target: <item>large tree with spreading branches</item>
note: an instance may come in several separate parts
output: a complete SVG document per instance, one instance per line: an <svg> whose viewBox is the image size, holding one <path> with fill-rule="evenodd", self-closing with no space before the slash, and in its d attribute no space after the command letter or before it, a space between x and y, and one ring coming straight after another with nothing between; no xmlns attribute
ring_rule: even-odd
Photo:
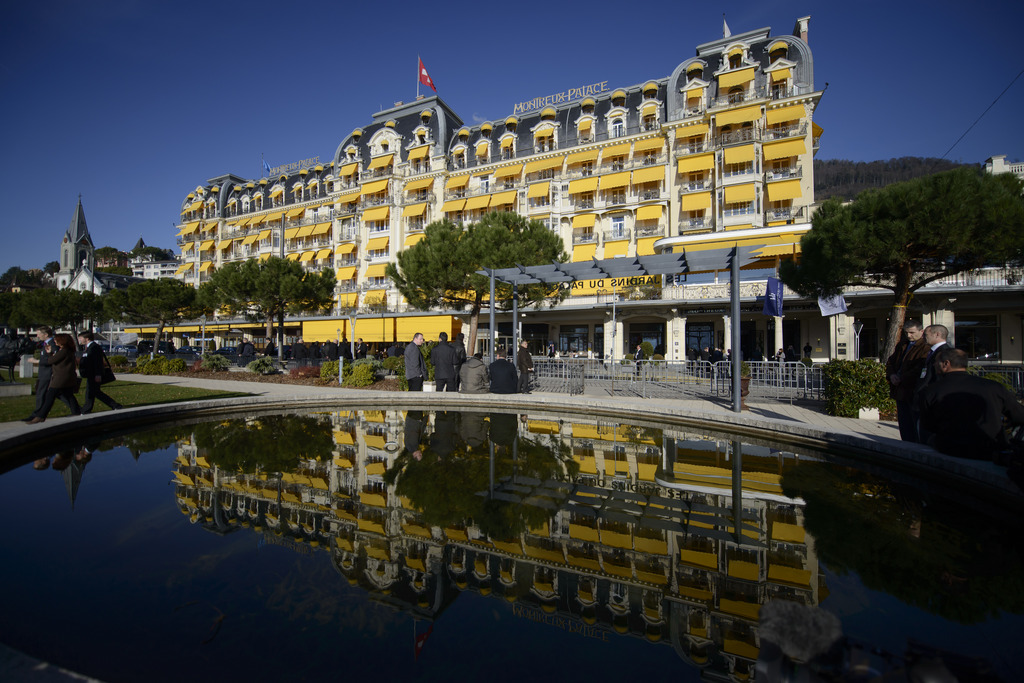
<svg viewBox="0 0 1024 683"><path fill-rule="evenodd" d="M891 290L893 299L883 358L894 352L912 295L927 284L960 272L991 265L1019 264L1024 254L1024 200L1021 181L1011 174L993 176L967 167L863 192L851 203L827 200L813 217L812 229L801 238L801 256L798 262L783 262L780 272L783 282L803 296L833 295L846 287L861 286Z"/></svg>
<svg viewBox="0 0 1024 683"><path fill-rule="evenodd" d="M191 321L208 311L197 300L196 291L193 287L175 279L163 278L133 283L123 290L112 290L103 296L104 310L109 319L138 324L157 324L153 348L154 352L158 349L164 328L168 325Z"/></svg>
<svg viewBox="0 0 1024 683"><path fill-rule="evenodd" d="M470 310L470 325L467 348L475 347L480 313L489 291L489 278L476 273L485 268L503 268L544 264L567 259L561 239L540 222L507 212L490 212L477 223L457 224L445 219L429 224L422 240L398 254L397 263L388 265L386 273L406 300L418 310ZM557 285L537 284L519 288L520 305L527 306L560 301L565 292ZM512 304L512 286L496 283L495 306L507 310Z"/></svg>

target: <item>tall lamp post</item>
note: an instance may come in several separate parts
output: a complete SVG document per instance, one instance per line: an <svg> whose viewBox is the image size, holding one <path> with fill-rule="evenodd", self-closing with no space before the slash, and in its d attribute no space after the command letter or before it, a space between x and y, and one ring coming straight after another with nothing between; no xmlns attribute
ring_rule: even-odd
<svg viewBox="0 0 1024 683"><path fill-rule="evenodd" d="M863 322L857 320L852 324L855 339L854 350L854 360L860 360L860 336L864 326Z"/></svg>
<svg viewBox="0 0 1024 683"><path fill-rule="evenodd" d="M204 355L206 352L207 346L207 342L205 334L207 318L205 313L200 316L201 326L201 350Z"/></svg>

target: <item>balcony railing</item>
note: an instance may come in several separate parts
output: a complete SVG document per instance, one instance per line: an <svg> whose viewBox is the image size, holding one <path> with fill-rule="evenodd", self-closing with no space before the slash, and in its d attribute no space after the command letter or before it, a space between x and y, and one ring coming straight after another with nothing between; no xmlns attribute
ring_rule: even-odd
<svg viewBox="0 0 1024 683"><path fill-rule="evenodd" d="M658 222L653 222L649 225L641 222L637 223L635 228L637 237L646 237L663 234L663 230L660 221Z"/></svg>
<svg viewBox="0 0 1024 683"><path fill-rule="evenodd" d="M572 237L574 245L592 243L596 242L596 234L592 231L575 231L574 229Z"/></svg>
<svg viewBox="0 0 1024 683"><path fill-rule="evenodd" d="M675 157L680 157L692 154L704 153L704 152L709 151L709 146L704 142L702 141L697 144L689 144L675 147Z"/></svg>
<svg viewBox="0 0 1024 683"><path fill-rule="evenodd" d="M707 191L713 189L714 185L713 181L710 179L687 183L680 186L680 193L684 194L692 192L698 192Z"/></svg>
<svg viewBox="0 0 1024 683"><path fill-rule="evenodd" d="M630 240L630 233L628 230L622 229L617 230L613 229L604 231L603 238L605 242L612 241Z"/></svg>
<svg viewBox="0 0 1024 683"><path fill-rule="evenodd" d="M764 133L764 139L769 140L774 140L802 136L806 134L807 127L806 123L801 123L779 128L768 128Z"/></svg>
<svg viewBox="0 0 1024 683"><path fill-rule="evenodd" d="M713 226L713 220L702 218L690 218L686 219L680 220L679 225L680 234L692 230L702 230Z"/></svg>
<svg viewBox="0 0 1024 683"><path fill-rule="evenodd" d="M719 146L761 140L761 133L760 129L752 128L745 128L721 134L715 138L715 144Z"/></svg>
<svg viewBox="0 0 1024 683"><path fill-rule="evenodd" d="M779 169L771 169L766 172L766 179L770 181L794 178L802 178L803 172L803 167L798 166Z"/></svg>
<svg viewBox="0 0 1024 683"><path fill-rule="evenodd" d="M753 86L746 89L741 93L733 93L716 97L713 101L712 108L734 105L761 99L764 99L768 97L767 89L763 86Z"/></svg>

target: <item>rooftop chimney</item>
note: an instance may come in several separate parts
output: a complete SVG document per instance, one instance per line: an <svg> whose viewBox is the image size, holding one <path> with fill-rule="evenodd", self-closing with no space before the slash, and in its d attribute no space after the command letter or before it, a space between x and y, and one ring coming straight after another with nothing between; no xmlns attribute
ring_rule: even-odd
<svg viewBox="0 0 1024 683"><path fill-rule="evenodd" d="M808 28L810 16L805 16L797 19L794 29L793 35L800 37L806 44L808 41Z"/></svg>

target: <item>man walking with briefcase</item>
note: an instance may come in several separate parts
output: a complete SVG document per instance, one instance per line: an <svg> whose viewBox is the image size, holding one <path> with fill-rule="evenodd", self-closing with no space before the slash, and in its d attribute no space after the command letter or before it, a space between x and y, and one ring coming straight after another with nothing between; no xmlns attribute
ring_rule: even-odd
<svg viewBox="0 0 1024 683"><path fill-rule="evenodd" d="M79 344L82 348L83 354L79 362L79 374L86 382L85 400L81 410L83 414L90 413L94 405L94 400L98 399L114 410L123 409L122 405L101 390L101 384L115 380L114 376L103 350L95 340L92 332L87 330L78 333Z"/></svg>

